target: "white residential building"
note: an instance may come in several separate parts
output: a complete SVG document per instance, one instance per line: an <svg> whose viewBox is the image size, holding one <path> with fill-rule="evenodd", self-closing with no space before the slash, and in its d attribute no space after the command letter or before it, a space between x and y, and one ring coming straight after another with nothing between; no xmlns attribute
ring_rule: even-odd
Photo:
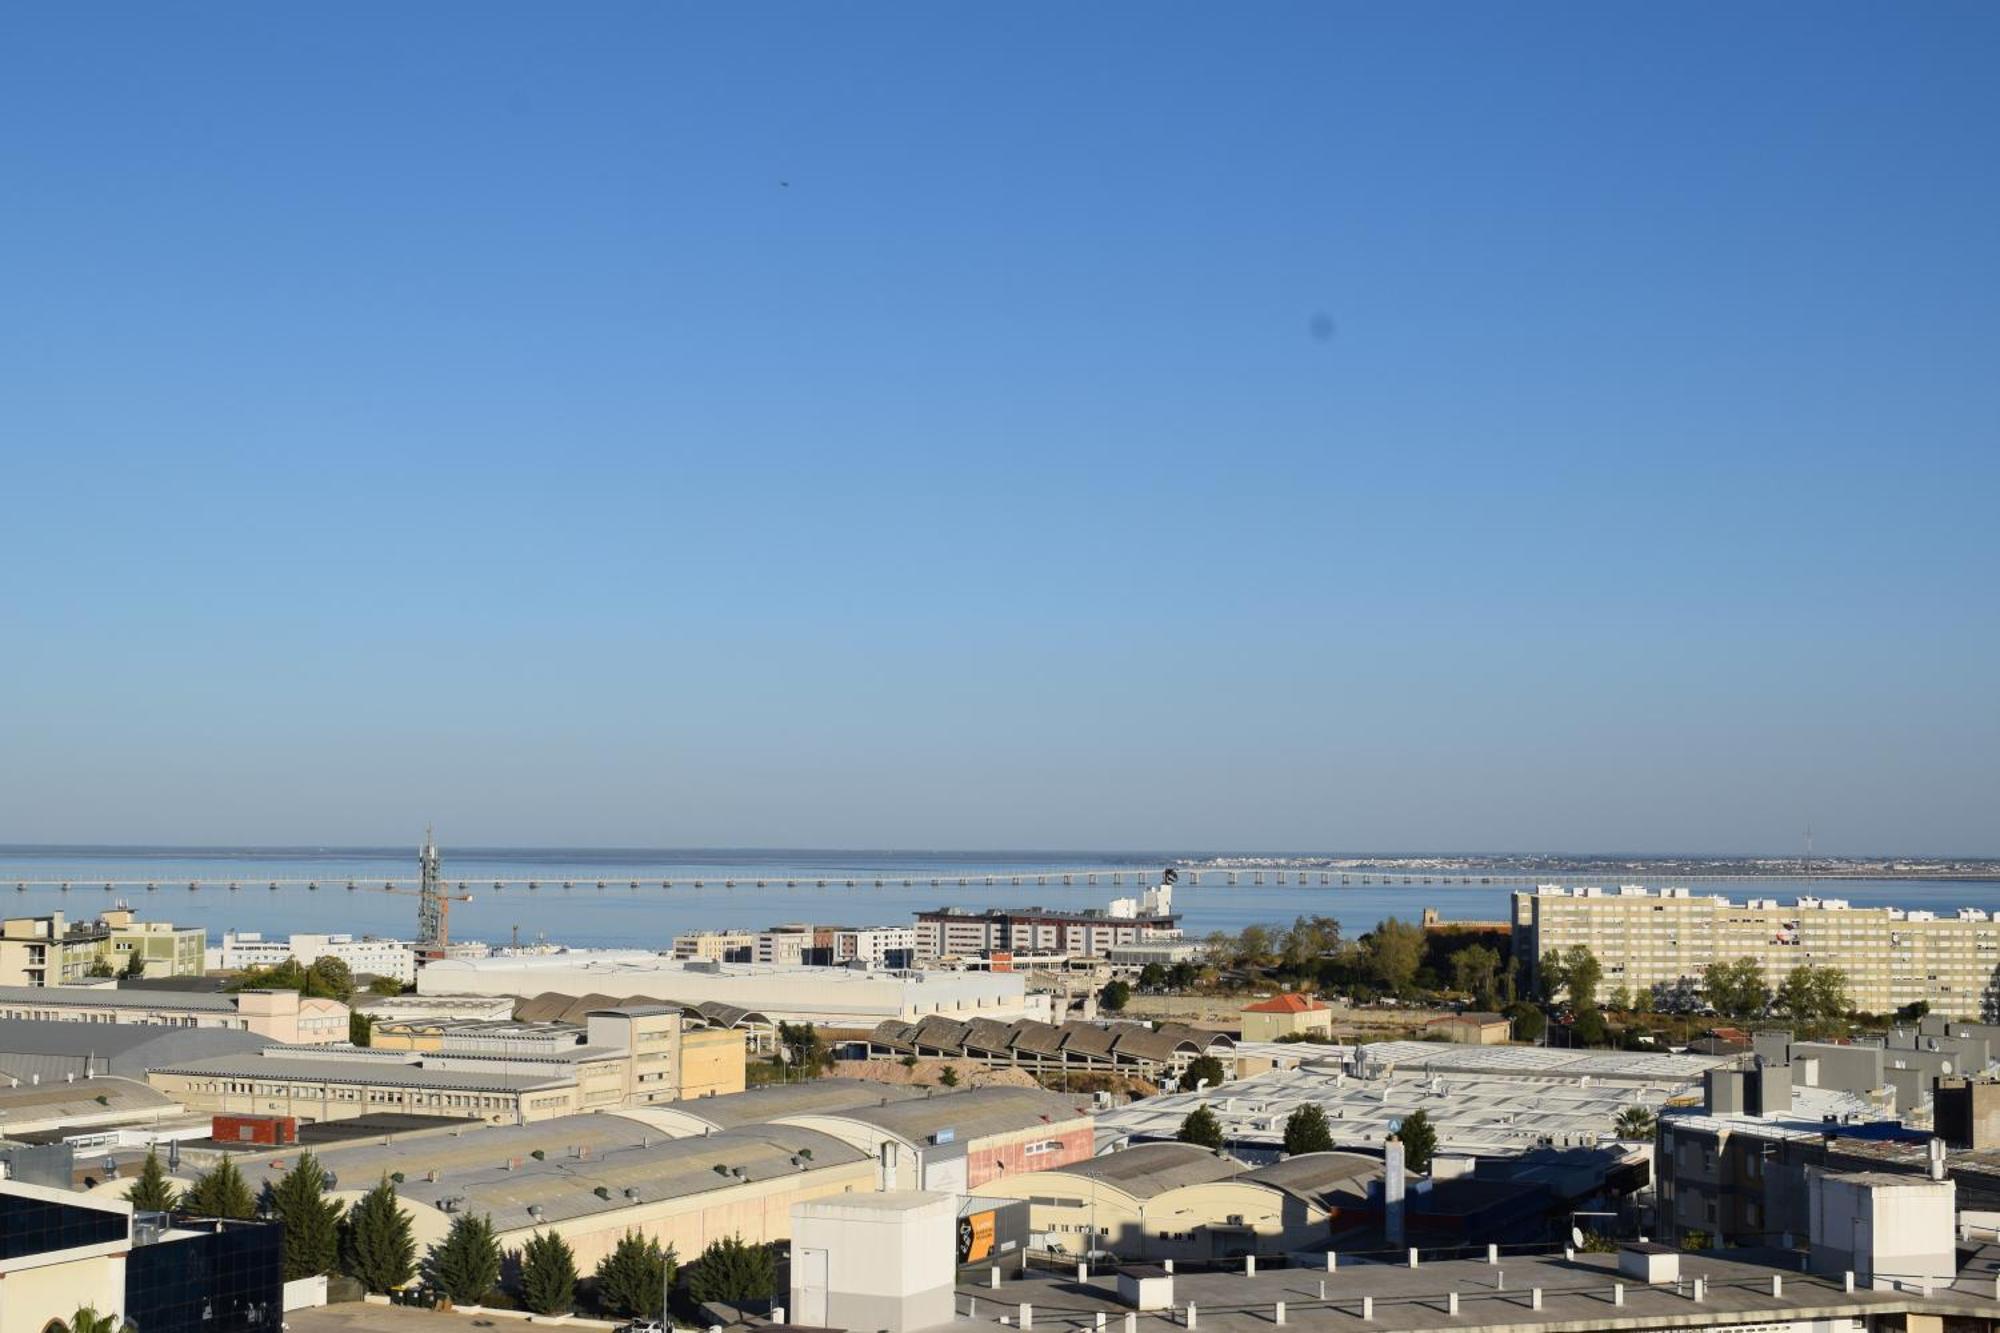
<svg viewBox="0 0 2000 1333"><path fill-rule="evenodd" d="M417 954L410 942L367 936L357 937L346 934L295 934L287 938L267 939L258 932L226 931L221 947L208 949L208 969L230 971L272 966L293 958L307 966L325 955L337 958L354 973L393 978L408 985L416 979Z"/></svg>

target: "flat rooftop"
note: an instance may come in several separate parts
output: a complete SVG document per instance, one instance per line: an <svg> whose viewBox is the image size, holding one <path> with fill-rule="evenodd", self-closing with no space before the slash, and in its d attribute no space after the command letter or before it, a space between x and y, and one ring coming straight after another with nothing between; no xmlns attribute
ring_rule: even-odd
<svg viewBox="0 0 2000 1333"><path fill-rule="evenodd" d="M1176 1306L1196 1305L1201 1328L1226 1333L1271 1333L1276 1303L1285 1302L1288 1323L1309 1329L1383 1333L1426 1333L1430 1330L1512 1329L1528 1332L1687 1328L1879 1316L1910 1312L1993 1317L1993 1277L1980 1262L1968 1266L1954 1285L1927 1298L1915 1293L1844 1292L1841 1284L1798 1272L1794 1255L1788 1267L1773 1267L1760 1257L1684 1256L1681 1283L1649 1287L1619 1276L1616 1255L1582 1254L1567 1260L1560 1253L1510 1254L1493 1266L1479 1260L1428 1261L1418 1267L1341 1258L1339 1270L1268 1269L1250 1278L1239 1272L1178 1273L1173 1277ZM960 1312L976 1307L975 1324L1015 1319L1020 1304L1031 1304L1037 1326L1089 1327L1101 1312L1118 1328L1128 1308L1117 1299L1115 1274L1077 1282L1072 1273L1006 1280L998 1291L977 1280L957 1288ZM1177 1327L1180 1320L1141 1316L1146 1333ZM1700 1277L1708 1287L1700 1304L1692 1300L1692 1279ZM1373 1298L1373 1321L1360 1317L1363 1297ZM1614 1284L1625 1283L1625 1305L1614 1305ZM1783 1275L1783 1295L1771 1294L1772 1275ZM1542 1290L1542 1309L1533 1309L1531 1291ZM1447 1310L1452 1292L1459 1297L1459 1314Z"/></svg>
<svg viewBox="0 0 2000 1333"><path fill-rule="evenodd" d="M1221 1121L1226 1138L1234 1144L1279 1146L1286 1118L1301 1105L1316 1104L1326 1113L1335 1149L1379 1153L1396 1123L1422 1109L1436 1128L1441 1149L1493 1156L1518 1154L1546 1144L1557 1147L1587 1145L1611 1137L1618 1113L1635 1104L1654 1109L1693 1090L1692 1082L1676 1077L1610 1081L1543 1071L1530 1061L1517 1071L1479 1072L1446 1071L1382 1062L1375 1077L1356 1077L1328 1063L1277 1069L1199 1092L1176 1092L1097 1112L1099 1141L1173 1139L1183 1118L1199 1105L1207 1105ZM1425 1051L1452 1050L1427 1043L1406 1043Z"/></svg>

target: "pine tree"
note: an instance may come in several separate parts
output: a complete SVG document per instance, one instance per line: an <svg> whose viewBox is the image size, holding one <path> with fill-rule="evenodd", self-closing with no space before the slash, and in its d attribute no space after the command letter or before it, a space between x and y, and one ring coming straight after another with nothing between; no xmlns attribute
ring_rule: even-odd
<svg viewBox="0 0 2000 1333"><path fill-rule="evenodd" d="M663 1318L665 1294L678 1272L678 1259L671 1245L662 1250L657 1241L628 1230L597 1268L598 1302L606 1311L629 1317Z"/></svg>
<svg viewBox="0 0 2000 1333"><path fill-rule="evenodd" d="M282 1222L283 1276L288 1281L332 1273L338 1258L342 1204L326 1197L327 1176L316 1158L307 1150L281 1178L272 1194L273 1211Z"/></svg>
<svg viewBox="0 0 2000 1333"><path fill-rule="evenodd" d="M1427 1173L1437 1146L1437 1135L1425 1111L1419 1110L1406 1117L1396 1135L1404 1146L1406 1166L1414 1173Z"/></svg>
<svg viewBox="0 0 2000 1333"><path fill-rule="evenodd" d="M180 1206L183 1211L202 1217L232 1219L246 1219L254 1216L255 1200L241 1173L230 1159L224 1158L216 1167L199 1177L180 1199Z"/></svg>
<svg viewBox="0 0 2000 1333"><path fill-rule="evenodd" d="M144 1211L171 1211L175 1206L175 1192L155 1151L149 1151L144 1164L127 1197L134 1209Z"/></svg>
<svg viewBox="0 0 2000 1333"><path fill-rule="evenodd" d="M770 1298L775 1289L775 1262L768 1247L748 1245L738 1234L712 1242L691 1268L687 1285L689 1294L696 1302L736 1305Z"/></svg>
<svg viewBox="0 0 2000 1333"><path fill-rule="evenodd" d="M1176 1136L1179 1141L1217 1150L1222 1148L1224 1141L1224 1131L1219 1119L1208 1106L1202 1104L1184 1118Z"/></svg>
<svg viewBox="0 0 2000 1333"><path fill-rule="evenodd" d="M1307 1102L1291 1113L1284 1126L1284 1150L1289 1155L1332 1151L1334 1146L1330 1128L1324 1110L1317 1104Z"/></svg>
<svg viewBox="0 0 2000 1333"><path fill-rule="evenodd" d="M461 1214L455 1217L445 1238L429 1249L423 1264L424 1276L453 1304L478 1304L498 1283L501 1265L501 1251L489 1217Z"/></svg>
<svg viewBox="0 0 2000 1333"><path fill-rule="evenodd" d="M342 1236L342 1268L372 1292L386 1293L407 1284L416 1273L416 1249L411 1218L403 1209L391 1182L385 1177L349 1210Z"/></svg>
<svg viewBox="0 0 2000 1333"><path fill-rule="evenodd" d="M560 1235L537 1231L525 1244L520 1255L520 1283L522 1302L530 1311L543 1315L567 1314L574 1308L577 1273L572 1249Z"/></svg>

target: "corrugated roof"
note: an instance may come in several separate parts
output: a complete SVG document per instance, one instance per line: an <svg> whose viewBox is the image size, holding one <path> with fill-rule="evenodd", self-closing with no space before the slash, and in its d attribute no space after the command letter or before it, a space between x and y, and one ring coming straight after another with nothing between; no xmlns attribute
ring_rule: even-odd
<svg viewBox="0 0 2000 1333"><path fill-rule="evenodd" d="M941 1130L951 1130L959 1142L1046 1125L1062 1124L1091 1117L1089 1108L1078 1100L1035 1088L989 1087L881 1105L863 1106L829 1113L843 1119L862 1124L913 1143L926 1140Z"/></svg>
<svg viewBox="0 0 2000 1333"><path fill-rule="evenodd" d="M215 1076L259 1080L310 1082L344 1085L423 1088L436 1090L519 1092L575 1085L575 1073L528 1075L424 1068L404 1063L247 1055L228 1055L158 1067L152 1072L189 1076Z"/></svg>
<svg viewBox="0 0 2000 1333"><path fill-rule="evenodd" d="M151 1067L194 1058L260 1050L269 1043L268 1038L250 1032L217 1028L175 1028L144 1024L89 1023L77 1021L0 1019L0 1075L19 1077L25 1082L38 1073L47 1081L72 1070L81 1073L87 1060L95 1072L140 1078Z"/></svg>
<svg viewBox="0 0 2000 1333"><path fill-rule="evenodd" d="M844 1078L823 1078L803 1083L755 1088L741 1092L662 1104L656 1109L678 1112L699 1118L722 1129L769 1123L783 1117L832 1112L921 1099L926 1095L923 1088Z"/></svg>
<svg viewBox="0 0 2000 1333"><path fill-rule="evenodd" d="M1147 1199L1181 1186L1224 1180L1240 1174L1244 1168L1240 1162L1197 1145L1176 1142L1144 1144L1053 1169L1053 1174L1071 1175L1112 1185L1139 1199Z"/></svg>
<svg viewBox="0 0 2000 1333"><path fill-rule="evenodd" d="M131 1009L150 1011L236 1012L237 996L228 994L176 991L124 991L111 987L52 987L0 986L0 1005L42 1008L73 1007Z"/></svg>
<svg viewBox="0 0 2000 1333"><path fill-rule="evenodd" d="M1367 1203L1370 1183L1383 1177L1384 1165L1381 1159L1359 1154L1334 1151L1302 1154L1240 1173L1239 1179L1274 1187L1321 1208Z"/></svg>
<svg viewBox="0 0 2000 1333"><path fill-rule="evenodd" d="M610 1113L563 1117L521 1126L469 1127L461 1134L328 1148L317 1156L324 1167L336 1173L341 1189L364 1189L400 1171L405 1179L395 1186L400 1197L431 1206L458 1200L456 1211L491 1214L495 1227L504 1232L608 1212L638 1204L732 1188L739 1184L864 1162L868 1155L825 1134L795 1126L761 1126L684 1139L667 1139L640 1122ZM275 1182L295 1154L276 1148L269 1157L248 1154L238 1160L255 1191L262 1181ZM531 1203L542 1210L539 1220L527 1211Z"/></svg>

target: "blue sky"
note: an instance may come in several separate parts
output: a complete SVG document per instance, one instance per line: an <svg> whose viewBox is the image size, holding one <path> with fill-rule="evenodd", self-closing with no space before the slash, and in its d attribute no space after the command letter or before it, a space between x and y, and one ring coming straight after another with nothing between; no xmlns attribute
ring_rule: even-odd
<svg viewBox="0 0 2000 1333"><path fill-rule="evenodd" d="M2000 180L1991 167L2000 13L1990 6L683 6L15 6L0 17L0 514L0 841L403 842L428 819L459 844L1794 850L1809 821L1822 849L2000 853L2000 607L1994 514L2000 490Z"/></svg>

